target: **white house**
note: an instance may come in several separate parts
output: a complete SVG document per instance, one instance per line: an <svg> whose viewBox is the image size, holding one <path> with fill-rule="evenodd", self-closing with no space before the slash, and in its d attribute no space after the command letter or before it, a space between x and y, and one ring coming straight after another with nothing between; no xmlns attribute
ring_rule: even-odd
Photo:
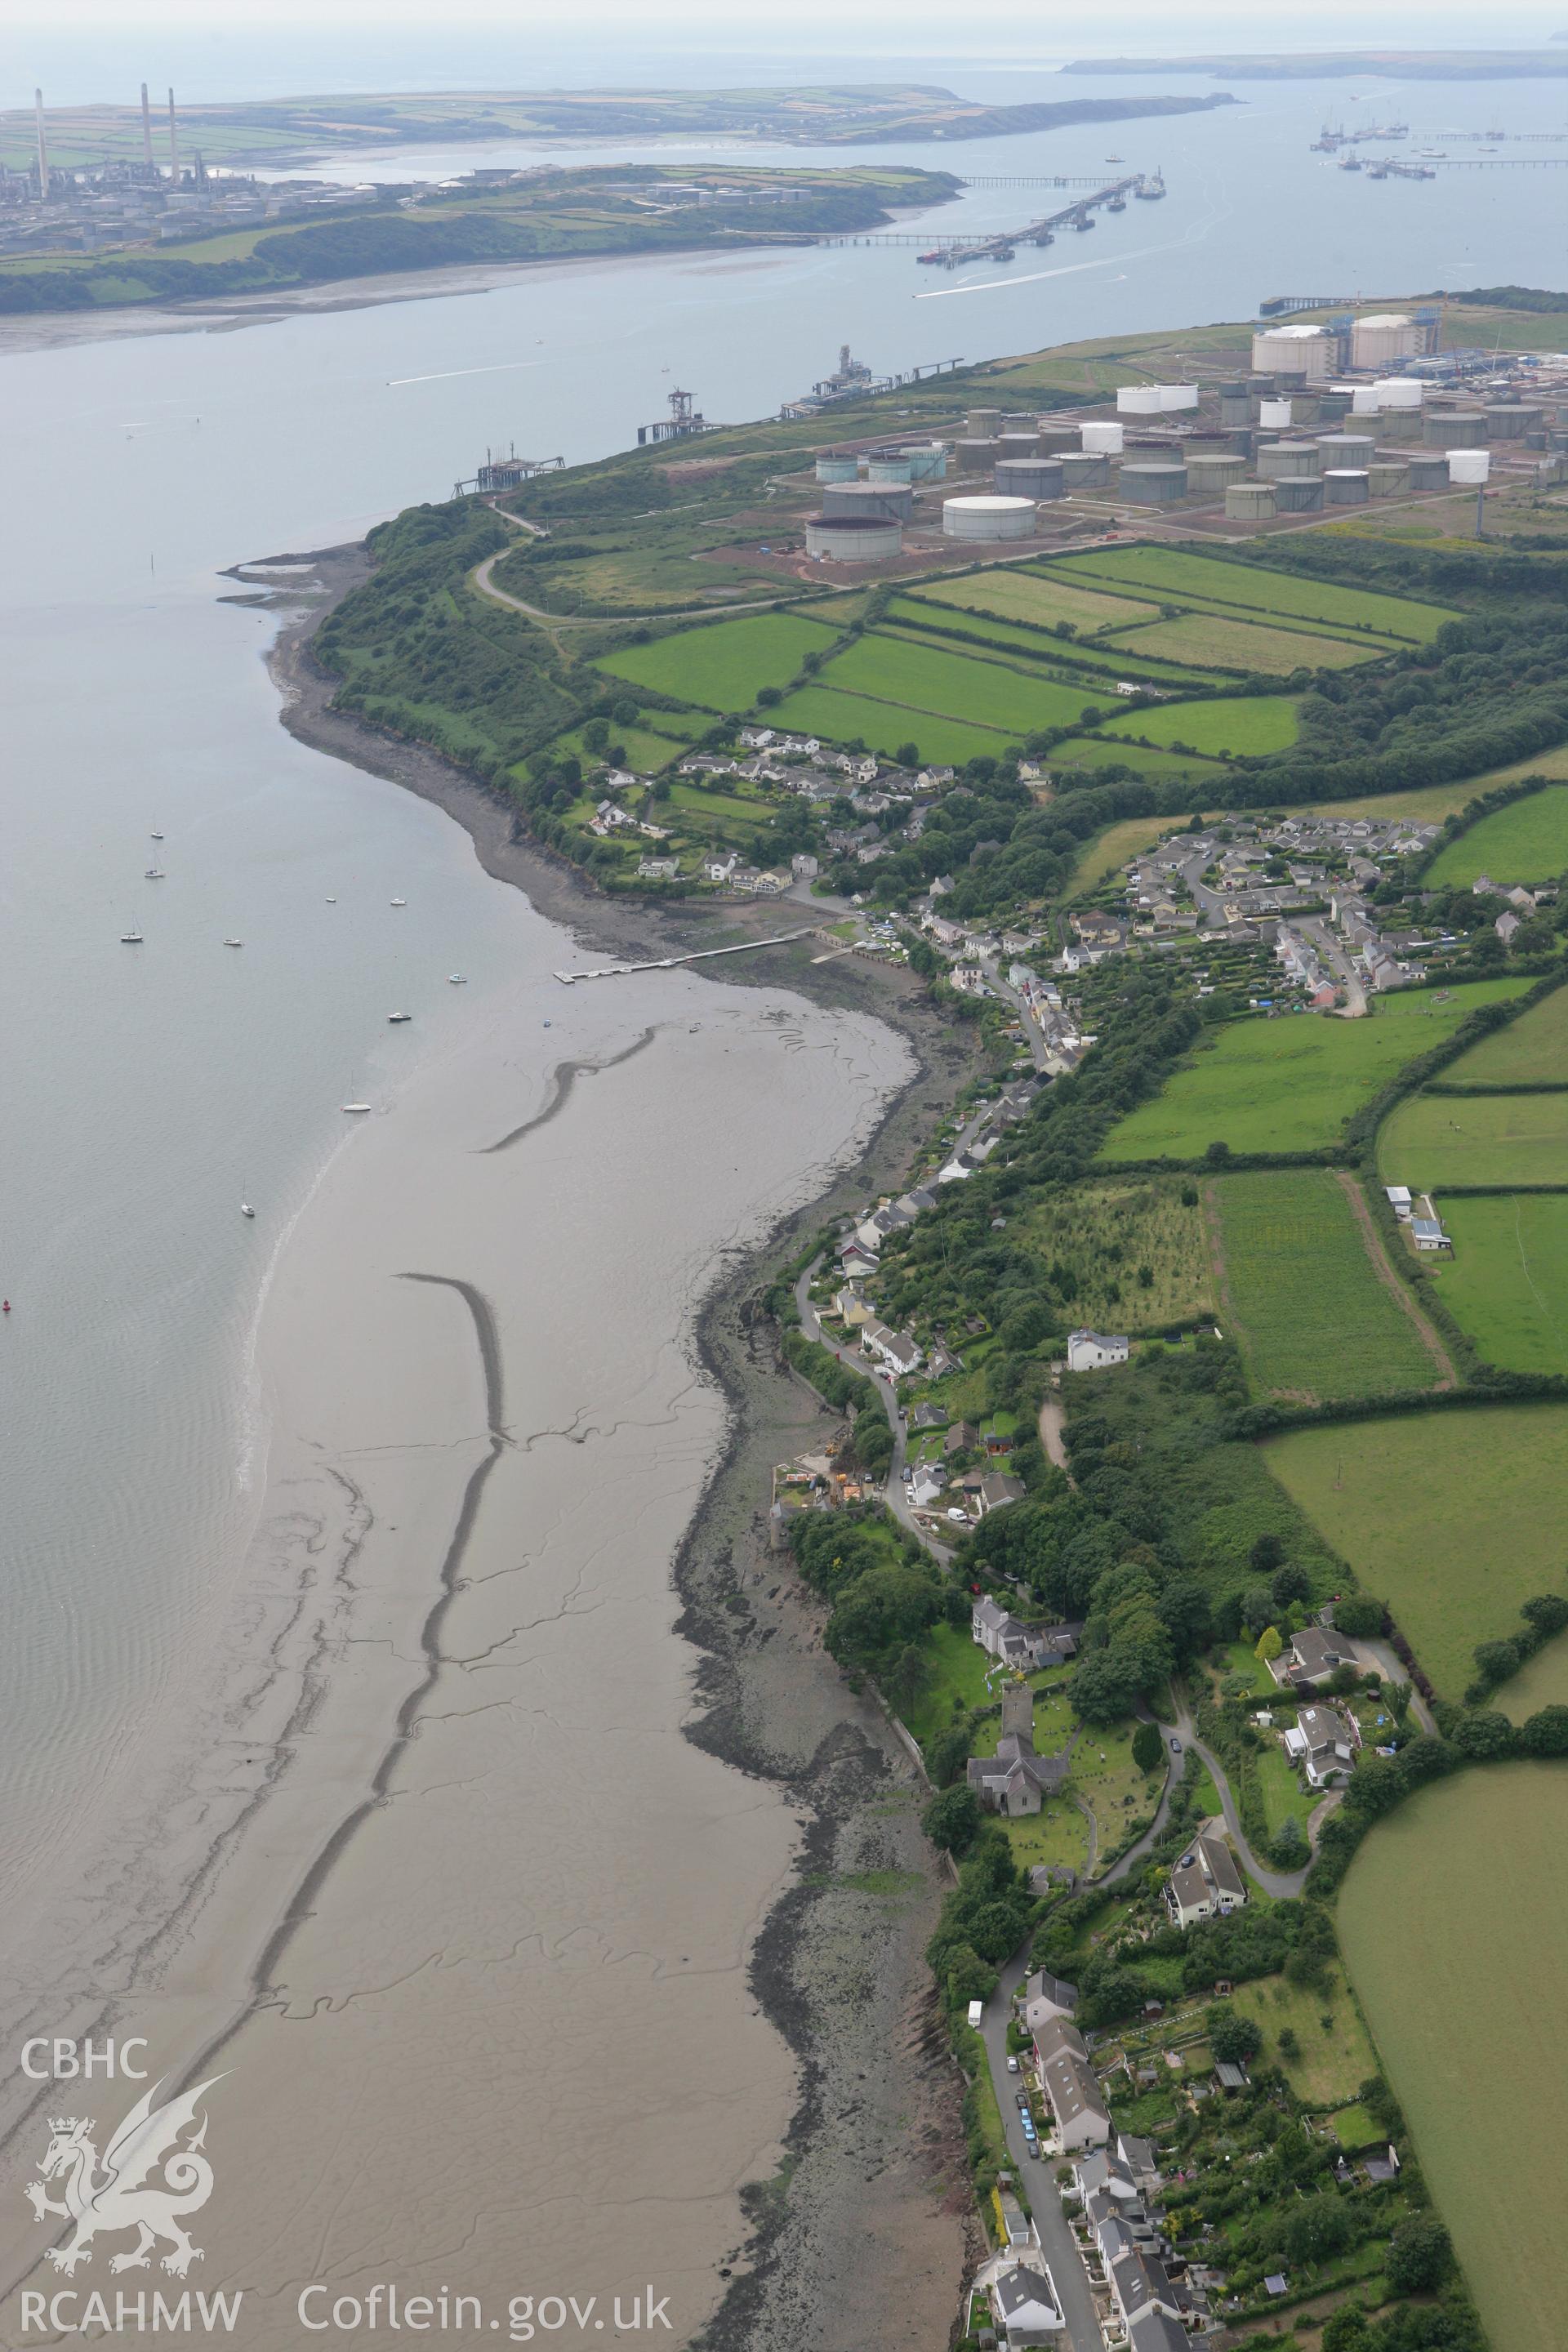
<svg viewBox="0 0 1568 2352"><path fill-rule="evenodd" d="M1130 1340L1125 1335L1100 1335L1089 1328L1082 1328L1070 1334L1068 1340L1068 1369L1073 1372L1108 1367L1126 1362L1130 1356Z"/></svg>
<svg viewBox="0 0 1568 2352"><path fill-rule="evenodd" d="M896 1378L909 1374L919 1367L922 1352L918 1344L910 1335L893 1331L879 1321L873 1320L862 1327L861 1344L863 1350L875 1356Z"/></svg>
<svg viewBox="0 0 1568 2352"><path fill-rule="evenodd" d="M1064 2340L1065 2318L1051 2273L1043 2263L1034 2262L1002 2271L992 2284L991 2299L1001 2338L1009 2349L1053 2345Z"/></svg>
<svg viewBox="0 0 1568 2352"><path fill-rule="evenodd" d="M1202 1832L1177 1864L1164 1892L1173 1924L1182 1930L1216 1915L1225 1916L1247 1902L1247 1886L1227 1842L1212 1832Z"/></svg>
<svg viewBox="0 0 1568 2352"><path fill-rule="evenodd" d="M1089 2147L1104 2146L1113 2134L1103 2091L1090 2063L1081 2034L1063 2017L1055 2017L1034 2037L1042 2084L1052 2111L1058 2145L1067 2155Z"/></svg>
<svg viewBox="0 0 1568 2352"><path fill-rule="evenodd" d="M1409 1223L1412 1217L1412 1195L1409 1188L1404 1185L1385 1186L1385 1195L1393 1209L1397 1220L1402 1223Z"/></svg>
<svg viewBox="0 0 1568 2352"><path fill-rule="evenodd" d="M703 869L704 878L712 883L721 884L729 880L734 873L738 862L733 853L723 856L710 856L704 862Z"/></svg>
<svg viewBox="0 0 1568 2352"><path fill-rule="evenodd" d="M1309 1786L1323 1789L1352 1771L1355 1755L1362 1743L1359 1727L1353 1717L1338 1708L1316 1706L1300 1709L1298 1724L1282 1733L1282 1744L1291 1761L1300 1767Z"/></svg>

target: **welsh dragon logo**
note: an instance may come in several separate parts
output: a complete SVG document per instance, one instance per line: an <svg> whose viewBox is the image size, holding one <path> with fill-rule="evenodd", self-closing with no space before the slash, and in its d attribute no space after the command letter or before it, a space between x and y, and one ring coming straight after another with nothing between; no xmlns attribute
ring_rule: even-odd
<svg viewBox="0 0 1568 2352"><path fill-rule="evenodd" d="M47 2259L68 2276L91 2259L91 2241L97 2236L137 2231L137 2245L110 2258L111 2273L149 2267L153 2251L166 2242L174 2250L162 2258L163 2270L182 2278L204 2251L192 2243L183 2221L206 2203L215 2183L212 2164L204 2151L207 2122L200 2103L219 2075L162 2105L153 2105L162 2084L154 2084L115 2129L100 2164L92 2117L50 2117L50 2141L37 2168L43 2179L24 2185L36 2219L74 2221L75 2233L65 2247L49 2247ZM60 2181L63 2199L48 2198L44 2183ZM194 2136L181 2141L194 2124Z"/></svg>

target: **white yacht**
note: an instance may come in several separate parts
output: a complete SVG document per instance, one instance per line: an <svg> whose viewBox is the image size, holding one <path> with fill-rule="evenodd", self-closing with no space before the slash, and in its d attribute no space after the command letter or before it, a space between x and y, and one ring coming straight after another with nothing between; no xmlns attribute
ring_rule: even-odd
<svg viewBox="0 0 1568 2352"><path fill-rule="evenodd" d="M392 1013L387 1016L389 1024L394 1025L407 1023L411 1020L411 1014L405 1012Z"/></svg>
<svg viewBox="0 0 1568 2352"><path fill-rule="evenodd" d="M121 933L121 941L124 944L143 944L143 937L139 929L132 927Z"/></svg>
<svg viewBox="0 0 1568 2352"><path fill-rule="evenodd" d="M405 898L395 897L390 900L390 905L395 908L401 908L406 905Z"/></svg>
<svg viewBox="0 0 1568 2352"><path fill-rule="evenodd" d="M448 975L448 983L454 985L460 985L467 984L466 975L455 972Z"/></svg>
<svg viewBox="0 0 1568 2352"><path fill-rule="evenodd" d="M223 944L228 949L241 949L245 943L238 938L230 937L224 940Z"/></svg>

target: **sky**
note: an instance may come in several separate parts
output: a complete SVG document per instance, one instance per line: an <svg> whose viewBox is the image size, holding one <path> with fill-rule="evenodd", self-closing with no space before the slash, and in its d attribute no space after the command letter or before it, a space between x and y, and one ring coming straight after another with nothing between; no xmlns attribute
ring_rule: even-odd
<svg viewBox="0 0 1568 2352"><path fill-rule="evenodd" d="M1016 67L1032 79L1075 57L1270 47L1531 45L1568 28L1568 0L1510 0L1483 19L1455 0L1280 0L1265 14L1253 0L1198 0L1176 12L1158 0L790 0L773 8L755 0L575 0L569 9L542 7L537 0L458 0L442 9L425 0L152 0L151 7L113 0L12 0L0 54L0 105L26 104L38 82L53 105L134 98L139 80L177 85L187 100L440 89L708 85L750 76L773 82L829 71L861 80L895 74L950 80L966 64Z"/></svg>

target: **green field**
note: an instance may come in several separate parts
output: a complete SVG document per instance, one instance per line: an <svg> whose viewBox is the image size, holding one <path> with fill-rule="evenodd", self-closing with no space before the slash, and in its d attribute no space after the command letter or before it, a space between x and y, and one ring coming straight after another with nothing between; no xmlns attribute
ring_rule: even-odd
<svg viewBox="0 0 1568 2352"><path fill-rule="evenodd" d="M936 714L1022 736L1035 730L1092 722L1110 707L1104 695L1032 676L1001 659L988 659L874 630L852 643L824 670L824 682L833 689L887 702L915 713Z"/></svg>
<svg viewBox="0 0 1568 2352"><path fill-rule="evenodd" d="M1139 680L1169 689L1212 685L1215 681L1193 667L1141 658L1111 638L1059 639L1048 631L954 606L937 605L921 595L897 599L889 610L889 622L928 636L934 628L958 633L983 645L1055 669L1067 684L1079 678L1092 690L1103 690L1107 681Z"/></svg>
<svg viewBox="0 0 1568 2352"><path fill-rule="evenodd" d="M1504 887L1551 881L1568 870L1568 788L1548 786L1481 819L1441 850L1425 877L1429 887L1469 885L1484 873Z"/></svg>
<svg viewBox="0 0 1568 2352"><path fill-rule="evenodd" d="M921 600L1049 626L1066 621L1083 632L1157 618L1157 605L1081 589L1019 568L1007 567L944 583L934 583L919 590Z"/></svg>
<svg viewBox="0 0 1568 2352"><path fill-rule="evenodd" d="M1528 1087L1545 1083L1568 1084L1568 987L1563 987L1521 1014L1517 1020L1466 1053L1443 1074L1444 1084Z"/></svg>
<svg viewBox="0 0 1568 2352"><path fill-rule="evenodd" d="M1457 1699L1473 1677L1474 1646L1514 1631L1522 1601L1539 1593L1568 1590L1564 1516L1568 1509L1568 1405L1542 1402L1450 1409L1295 1431L1264 1442L1267 1466L1352 1568L1364 1589L1387 1601L1421 1664L1441 1694Z"/></svg>
<svg viewBox="0 0 1568 2352"><path fill-rule="evenodd" d="M1366 1234L1340 1181L1327 1169L1241 1173L1221 1179L1207 1189L1218 1211L1223 1292L1257 1391L1314 1401L1432 1387L1438 1370L1412 1318L1369 1258Z"/></svg>
<svg viewBox="0 0 1568 2352"><path fill-rule="evenodd" d="M1302 579L1296 575L1170 549L1139 545L1061 559L1051 564L1052 576L1124 593L1155 592L1165 601L1181 602L1186 594L1236 608L1313 620L1352 631L1363 627L1413 643L1426 643L1446 622L1459 617L1450 610L1402 598Z"/></svg>
<svg viewBox="0 0 1568 2352"><path fill-rule="evenodd" d="M821 687L811 687L788 697L767 714L772 724L842 744L858 740L891 757L906 742L913 741L922 761L959 765L984 752L995 757L1007 751L1014 739L996 729L910 710L899 705Z"/></svg>
<svg viewBox="0 0 1568 2352"><path fill-rule="evenodd" d="M1217 614L1189 613L1179 618L1119 632L1115 643L1126 650L1218 669L1285 677L1298 668L1338 668L1376 658L1378 647L1322 635L1310 635Z"/></svg>
<svg viewBox="0 0 1568 2352"><path fill-rule="evenodd" d="M1442 1201L1443 1217L1455 1244L1453 1256L1434 1259L1431 1270L1441 1298L1488 1361L1505 1369L1533 1373L1568 1374L1568 1195L1513 1195Z"/></svg>
<svg viewBox="0 0 1568 2352"><path fill-rule="evenodd" d="M1237 1986L1232 1999L1237 2011L1255 2020L1263 2030L1265 2040L1260 2063L1282 2067L1297 2096L1317 2110L1339 2106L1351 2100L1375 2066L1368 2033L1338 1968L1330 1968L1321 1987L1298 1986L1280 1975ZM1295 2032L1300 2055L1287 2062L1279 2053L1278 2037L1285 2028ZM1326 2015L1331 2021L1326 2030L1321 2021Z"/></svg>
<svg viewBox="0 0 1568 2352"><path fill-rule="evenodd" d="M748 710L763 688L784 686L798 670L806 652L827 653L834 640L821 625L784 614L765 614L684 631L648 645L630 646L606 656L596 666L614 677L718 712Z"/></svg>
<svg viewBox="0 0 1568 2352"><path fill-rule="evenodd" d="M1201 755L1258 755L1284 750L1295 741L1300 729L1295 699L1282 696L1258 696L1194 702L1173 701L1155 709L1127 712L1106 722L1102 731L1107 738L1124 735L1143 738L1155 746L1184 745Z"/></svg>
<svg viewBox="0 0 1568 2352"><path fill-rule="evenodd" d="M1568 1772L1558 1763L1490 1765L1420 1793L1372 1832L1350 1870L1337 1909L1341 1944L1390 2082L1406 2114L1417 2157L1493 2344L1505 2352L1562 2352L1568 2287L1568 2243L1561 2221L1568 2181L1563 2120L1568 2110L1568 2041L1559 2030L1568 1934L1568 1883L1561 1865L1568 1836Z"/></svg>
<svg viewBox="0 0 1568 2352"><path fill-rule="evenodd" d="M625 765L639 774L650 775L682 755L685 748L681 742L641 727L616 727L613 730L614 747L626 751ZM550 748L553 754L577 753L586 771L609 759L609 750L592 751L583 742L580 728L553 738Z"/></svg>
<svg viewBox="0 0 1568 2352"><path fill-rule="evenodd" d="M1442 1042L1477 1005L1516 993L1531 984L1523 979L1476 982L1445 992L1403 991L1379 998L1374 1013L1355 1021L1302 1013L1230 1024L1176 1072L1159 1096L1133 1111L1113 1129L1101 1156L1112 1161L1163 1157L1194 1160L1218 1139L1238 1151L1310 1150L1332 1142L1350 1116L1406 1064Z"/></svg>
<svg viewBox="0 0 1568 2352"><path fill-rule="evenodd" d="M1398 1107L1379 1132L1378 1162L1385 1182L1403 1182L1425 1191L1450 1184L1515 1185L1568 1183L1568 1094L1523 1094L1481 1097L1414 1096Z"/></svg>
<svg viewBox="0 0 1568 2352"><path fill-rule="evenodd" d="M1087 770L1118 763L1143 774L1198 781L1213 778L1217 793L1223 793L1226 770L1221 762L1176 752L1150 749L1108 737L1076 736L1059 742L1049 755L1053 768Z"/></svg>

